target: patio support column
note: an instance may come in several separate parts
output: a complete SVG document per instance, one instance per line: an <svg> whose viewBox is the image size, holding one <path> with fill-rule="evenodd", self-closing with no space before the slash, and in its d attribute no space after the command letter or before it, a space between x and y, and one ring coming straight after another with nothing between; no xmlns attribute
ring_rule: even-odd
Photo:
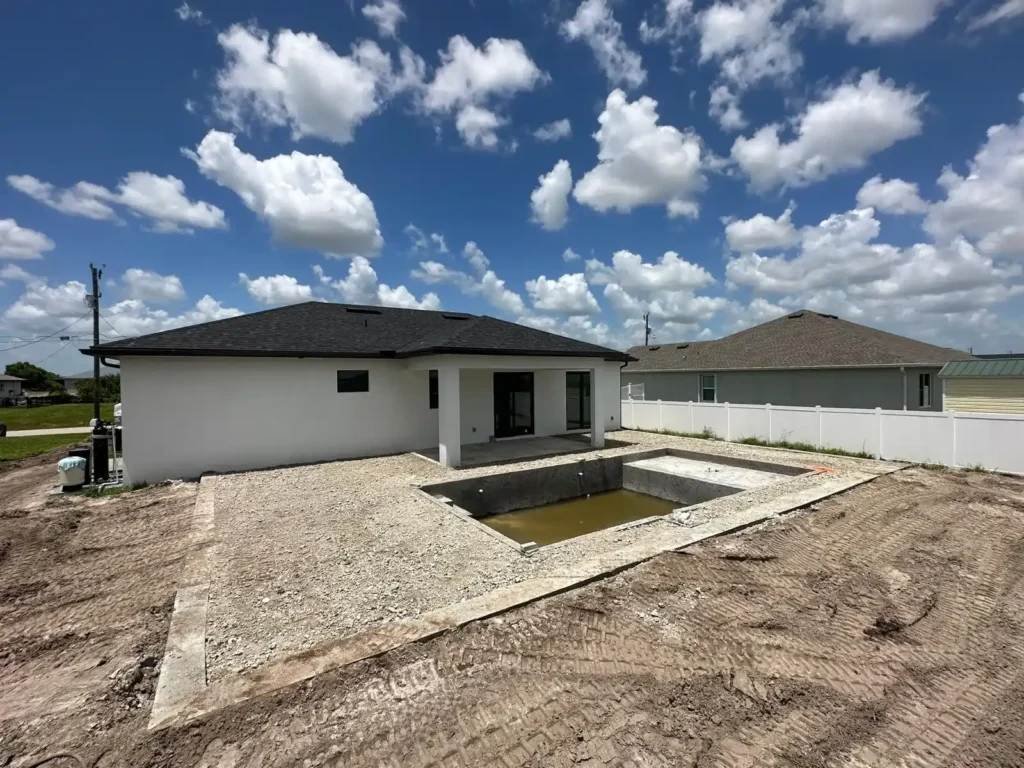
<svg viewBox="0 0 1024 768"><path fill-rule="evenodd" d="M438 374L439 461L444 467L455 468L461 466L460 382L460 370L456 368L439 368Z"/></svg>
<svg viewBox="0 0 1024 768"><path fill-rule="evenodd" d="M589 372L590 380L590 408L591 442L592 448L603 448L605 443L604 439L605 417L599 383L600 370L592 367Z"/></svg>

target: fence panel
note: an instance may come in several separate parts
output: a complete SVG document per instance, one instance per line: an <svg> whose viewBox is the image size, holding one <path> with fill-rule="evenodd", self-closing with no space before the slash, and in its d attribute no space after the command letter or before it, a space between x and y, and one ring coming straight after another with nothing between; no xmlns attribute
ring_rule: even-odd
<svg viewBox="0 0 1024 768"><path fill-rule="evenodd" d="M694 431L691 421L691 413L689 403L666 402L662 402L662 409L663 429L675 432L689 433Z"/></svg>
<svg viewBox="0 0 1024 768"><path fill-rule="evenodd" d="M1024 417L992 414L977 414L957 413L955 421L955 439L956 463L960 466L973 466L980 465L985 468L1024 474Z"/></svg>
<svg viewBox="0 0 1024 768"><path fill-rule="evenodd" d="M771 440L776 441L803 442L813 445L817 445L819 433L819 421L817 411L813 408L781 407L777 408L773 407L772 411Z"/></svg>
<svg viewBox="0 0 1024 768"><path fill-rule="evenodd" d="M921 413L898 411L882 411L883 457L887 459L936 463L951 465L953 460L953 419L949 413Z"/></svg>
<svg viewBox="0 0 1024 768"><path fill-rule="evenodd" d="M879 450L879 429L878 412L859 409L821 409L821 447L836 448L853 452L865 452L875 457Z"/></svg>
<svg viewBox="0 0 1024 768"><path fill-rule="evenodd" d="M694 425L693 431L698 433L708 429L718 437L724 439L727 431L727 420L724 404L693 403Z"/></svg>
<svg viewBox="0 0 1024 768"><path fill-rule="evenodd" d="M769 424L770 419L768 410L765 406L749 405L729 405L730 423L730 439L737 441L750 436L764 440L768 440Z"/></svg>
<svg viewBox="0 0 1024 768"><path fill-rule="evenodd" d="M634 400L628 405L633 422L633 428L645 430L655 431L659 430L659 406L657 402L638 401Z"/></svg>

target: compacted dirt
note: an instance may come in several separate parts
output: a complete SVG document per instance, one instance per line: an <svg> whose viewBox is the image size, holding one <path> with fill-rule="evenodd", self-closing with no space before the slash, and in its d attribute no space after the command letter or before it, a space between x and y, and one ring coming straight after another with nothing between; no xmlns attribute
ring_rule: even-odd
<svg viewBox="0 0 1024 768"><path fill-rule="evenodd" d="M151 766L534 766L538 768L569 766L1024 766L1024 479L909 469L867 484L787 519L678 554L667 554L618 576L338 671L267 697L238 704L183 727L148 734L144 724L177 566L186 537L189 486L155 488L104 502L49 504L23 514L4 504L0 537L10 542L0 568L3 603L0 703L0 765L26 766L49 752L71 751L86 765Z"/></svg>

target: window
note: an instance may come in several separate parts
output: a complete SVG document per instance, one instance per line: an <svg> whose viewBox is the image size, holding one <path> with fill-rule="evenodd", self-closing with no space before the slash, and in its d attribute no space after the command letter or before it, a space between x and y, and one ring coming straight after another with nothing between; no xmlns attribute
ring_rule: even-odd
<svg viewBox="0 0 1024 768"><path fill-rule="evenodd" d="M369 376L367 370L341 370L337 372L337 389L338 393L369 392Z"/></svg>
<svg viewBox="0 0 1024 768"><path fill-rule="evenodd" d="M932 403L931 373L924 373L919 375L919 408L930 408Z"/></svg>
<svg viewBox="0 0 1024 768"><path fill-rule="evenodd" d="M438 409L439 405L438 372L437 370L429 370L429 409L433 410Z"/></svg>
<svg viewBox="0 0 1024 768"><path fill-rule="evenodd" d="M716 374L700 375L700 402L717 402L716 397Z"/></svg>

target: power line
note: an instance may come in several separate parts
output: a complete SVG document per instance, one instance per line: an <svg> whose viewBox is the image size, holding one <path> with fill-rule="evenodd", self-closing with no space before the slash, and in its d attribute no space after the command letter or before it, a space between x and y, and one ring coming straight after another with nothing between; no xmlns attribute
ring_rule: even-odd
<svg viewBox="0 0 1024 768"><path fill-rule="evenodd" d="M118 337L123 338L127 338L119 331L108 321L104 315L100 314L101 319L111 328Z"/></svg>
<svg viewBox="0 0 1024 768"><path fill-rule="evenodd" d="M0 349L0 352L6 352L25 347L47 340L59 335L87 317L89 313L88 312L63 328L47 336L37 338L37 339L21 344L6 348Z"/></svg>
<svg viewBox="0 0 1024 768"><path fill-rule="evenodd" d="M63 344L63 345L53 352L52 352L34 363L33 364L38 366L42 363L59 353L69 346L72 342L72 340L69 340Z"/></svg>

